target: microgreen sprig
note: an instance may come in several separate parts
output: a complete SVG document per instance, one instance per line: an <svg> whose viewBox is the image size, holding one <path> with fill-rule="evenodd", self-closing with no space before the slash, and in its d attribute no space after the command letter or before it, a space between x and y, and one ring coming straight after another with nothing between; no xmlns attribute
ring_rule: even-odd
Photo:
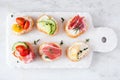
<svg viewBox="0 0 120 80"><path fill-rule="evenodd" d="M38 45L37 44L40 40L39 38L38 40L34 40L34 45Z"/></svg>

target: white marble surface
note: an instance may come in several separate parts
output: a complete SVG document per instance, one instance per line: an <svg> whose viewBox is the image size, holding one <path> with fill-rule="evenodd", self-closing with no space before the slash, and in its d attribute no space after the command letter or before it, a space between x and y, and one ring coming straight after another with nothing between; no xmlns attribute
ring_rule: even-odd
<svg viewBox="0 0 120 80"><path fill-rule="evenodd" d="M25 80L29 79L30 80L34 79L35 80L41 80L39 79L45 80L47 79L52 80L56 79L59 80L64 79L71 80L75 79L88 80L120 80L120 43L118 42L118 45L116 49L111 52L107 53L95 53L93 57L93 61L91 67L88 69L54 69L32 70L16 69L12 69L7 66L6 61L6 47L5 43L6 27L6 17L9 11L52 11L76 11L87 12L91 13L91 14L93 18L93 22L95 27L109 27L113 28L116 32L118 37L118 41L120 39L120 24L119 26L120 20L120 0L77 0L53 0L0 0L0 28L1 26L0 35L0 55L1 53L0 60L0 80L9 80L7 79L14 80Z"/></svg>

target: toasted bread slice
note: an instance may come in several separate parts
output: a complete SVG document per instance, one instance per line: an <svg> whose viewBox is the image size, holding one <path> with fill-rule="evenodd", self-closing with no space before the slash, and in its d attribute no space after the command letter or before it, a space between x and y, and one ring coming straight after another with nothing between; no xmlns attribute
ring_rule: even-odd
<svg viewBox="0 0 120 80"><path fill-rule="evenodd" d="M79 61L89 53L89 47L86 43L82 42L76 42L74 43L70 46L67 48L66 53L67 57L72 61L74 62L78 62Z"/></svg>
<svg viewBox="0 0 120 80"><path fill-rule="evenodd" d="M48 57L47 56L43 51L42 49L46 46L48 46L50 44L48 43L44 42L46 43L42 43L39 47L39 54L42 59L42 60L47 61L52 61L57 59L62 55L60 55L53 59L51 59ZM60 45L56 43L51 42L53 43L52 44L56 45L58 49L59 48L61 50L61 54L62 54L62 50ZM50 45L50 46L51 46L52 45Z"/></svg>
<svg viewBox="0 0 120 80"><path fill-rule="evenodd" d="M57 33L59 29L57 21L51 16L45 15L45 14L41 16L37 19L37 21L36 26L37 24L37 29L41 32L42 32L51 36L53 36ZM55 31L51 34L48 32L47 31L47 30L46 31L42 29L47 25L43 25L45 26L39 24L39 22L43 21L43 22L48 20L50 20L54 21L55 25L55 29L56 27ZM50 29L52 28L49 27L45 29L47 29L51 28ZM51 29L51 31L52 31L52 30Z"/></svg>
<svg viewBox="0 0 120 80"><path fill-rule="evenodd" d="M24 30L25 29L21 30L23 31L17 32L13 30L14 33L18 35L22 35L22 34L30 32L33 28L34 24L34 22L32 18L28 16L24 16L21 18L25 18L24 19L29 21L30 24L28 29ZM17 23L16 22L16 24L17 24Z"/></svg>
<svg viewBox="0 0 120 80"><path fill-rule="evenodd" d="M64 29L67 35L72 38L75 38L79 36L85 32L87 31L88 27L85 17L82 21L83 26L84 24L84 28L80 30L70 29L68 29L69 26L71 22L74 18L74 17L70 19L69 19L65 25ZM76 22L77 22L77 21L76 20Z"/></svg>
<svg viewBox="0 0 120 80"><path fill-rule="evenodd" d="M32 45L28 42L24 42L28 47L30 49L30 53L26 56L24 56L24 57L20 55L20 53L16 50L15 49L13 53L14 57L15 57L19 59L19 61L26 63L28 63L32 61L34 61L32 60L36 57L34 52L33 49Z"/></svg>

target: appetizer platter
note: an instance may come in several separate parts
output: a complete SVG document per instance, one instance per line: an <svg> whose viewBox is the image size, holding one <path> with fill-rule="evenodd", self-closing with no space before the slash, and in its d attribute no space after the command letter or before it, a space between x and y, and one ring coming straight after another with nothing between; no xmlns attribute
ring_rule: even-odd
<svg viewBox="0 0 120 80"><path fill-rule="evenodd" d="M98 28L94 28L92 21L91 15L89 13L73 12L19 12L15 13L10 13L7 18L7 36L6 34L7 41L6 46L7 44L7 62L11 67L24 68L88 68L90 65L92 61L92 57L94 52L107 52L111 51L116 47L117 43L117 38L115 33L111 28L103 27Z"/></svg>

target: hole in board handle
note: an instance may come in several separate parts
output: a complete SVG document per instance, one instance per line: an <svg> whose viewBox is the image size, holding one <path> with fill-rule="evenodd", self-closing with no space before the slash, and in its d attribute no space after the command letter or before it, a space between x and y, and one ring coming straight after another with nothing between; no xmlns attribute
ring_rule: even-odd
<svg viewBox="0 0 120 80"><path fill-rule="evenodd" d="M104 43L106 43L107 39L106 37L102 37L101 41Z"/></svg>

